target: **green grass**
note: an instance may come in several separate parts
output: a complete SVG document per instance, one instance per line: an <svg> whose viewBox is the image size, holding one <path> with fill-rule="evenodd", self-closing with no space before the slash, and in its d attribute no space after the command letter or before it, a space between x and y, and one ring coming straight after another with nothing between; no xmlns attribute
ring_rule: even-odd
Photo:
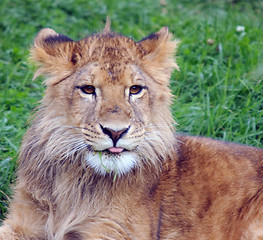
<svg viewBox="0 0 263 240"><path fill-rule="evenodd" d="M0 0L0 111L1 115L0 122L0 220L6 210L7 200L11 193L9 186L15 181L14 173L19 146L27 125L27 120L43 94L44 88L40 79L32 82L33 69L28 64L28 50L37 32L44 27L50 27L76 40L103 28L107 14L111 16L112 22L112 29L139 40L150 33L158 30L166 24L181 42L178 54L178 61L182 71L173 73L171 86L176 97L172 110L175 118L178 123L178 131L198 135L202 135L262 147L263 141L263 20L263 1L238 1L234 4L226 0L186 1L168 0L164 1L136 0L129 2L113 0L70 0L66 2L61 0ZM235 30L238 25L245 26L245 32L239 32ZM214 44L207 44L207 39L212 39Z"/></svg>

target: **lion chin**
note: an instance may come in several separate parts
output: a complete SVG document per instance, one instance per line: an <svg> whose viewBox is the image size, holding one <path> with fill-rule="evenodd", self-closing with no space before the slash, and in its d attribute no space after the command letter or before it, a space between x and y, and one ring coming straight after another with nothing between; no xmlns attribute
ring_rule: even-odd
<svg viewBox="0 0 263 240"><path fill-rule="evenodd" d="M89 36L79 41L75 41L50 29L42 29L36 37L31 52L31 59L37 66L35 78L41 75L45 77L46 91L21 145L18 163L17 179L8 213L0 229L0 240L83 240L87 239L148 240L212 240L263 240L263 149L214 140L208 138L187 136L174 133L174 122L170 109L173 97L169 88L169 80L173 71L178 68L174 56L178 43L169 32L167 26L139 41L111 32L109 20L103 31Z"/></svg>
<svg viewBox="0 0 263 240"><path fill-rule="evenodd" d="M94 154L89 154L86 158L87 164L91 167L98 173L104 176L108 173L116 174L120 176L126 174L132 170L135 166L137 161L135 160L138 158L136 154L137 153L126 151L118 153L111 153L107 151L103 152L98 152Z"/></svg>

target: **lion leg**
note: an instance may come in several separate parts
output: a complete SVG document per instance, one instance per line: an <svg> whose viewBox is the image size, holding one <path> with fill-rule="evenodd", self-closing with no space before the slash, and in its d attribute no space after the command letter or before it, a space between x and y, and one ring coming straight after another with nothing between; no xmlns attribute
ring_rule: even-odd
<svg viewBox="0 0 263 240"><path fill-rule="evenodd" d="M242 209L241 214L242 212L242 217L246 224L241 239L244 240L263 240L263 189L260 189L255 196L253 196L247 204L247 206Z"/></svg>
<svg viewBox="0 0 263 240"><path fill-rule="evenodd" d="M257 219L253 221L249 224L247 229L242 235L241 240L263 240L263 218L259 219Z"/></svg>
<svg viewBox="0 0 263 240"><path fill-rule="evenodd" d="M15 194L14 198L10 205L9 213L6 220L3 222L3 226L0 227L0 240L20 240L45 239L45 226L47 215L40 207L38 208L36 203L31 199L30 199L28 194L23 190L18 190Z"/></svg>

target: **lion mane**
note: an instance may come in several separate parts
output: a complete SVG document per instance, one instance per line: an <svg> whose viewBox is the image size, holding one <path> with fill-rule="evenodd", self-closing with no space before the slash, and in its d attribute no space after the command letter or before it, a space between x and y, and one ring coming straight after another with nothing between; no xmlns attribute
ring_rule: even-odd
<svg viewBox="0 0 263 240"><path fill-rule="evenodd" d="M162 240L175 239L179 240L196 239L263 239L263 150L256 148L199 137L186 136L174 133L174 123L170 108L173 97L169 88L169 80L174 69L179 69L174 57L178 42L174 40L166 27L137 42L132 39L111 31L109 20L103 31L90 35L79 41L75 41L50 29L42 29L36 37L31 50L31 59L38 66L34 77L45 76L46 92L24 137L20 151L16 185L8 214L0 229L0 240L27 240L31 239L52 240L117 239Z"/></svg>

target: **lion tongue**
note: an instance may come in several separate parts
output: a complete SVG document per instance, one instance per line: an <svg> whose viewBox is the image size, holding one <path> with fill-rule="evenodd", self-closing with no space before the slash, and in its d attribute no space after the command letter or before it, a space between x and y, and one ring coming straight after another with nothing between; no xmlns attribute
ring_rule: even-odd
<svg viewBox="0 0 263 240"><path fill-rule="evenodd" d="M124 149L120 147L112 147L108 149L110 152L115 153L121 153Z"/></svg>

